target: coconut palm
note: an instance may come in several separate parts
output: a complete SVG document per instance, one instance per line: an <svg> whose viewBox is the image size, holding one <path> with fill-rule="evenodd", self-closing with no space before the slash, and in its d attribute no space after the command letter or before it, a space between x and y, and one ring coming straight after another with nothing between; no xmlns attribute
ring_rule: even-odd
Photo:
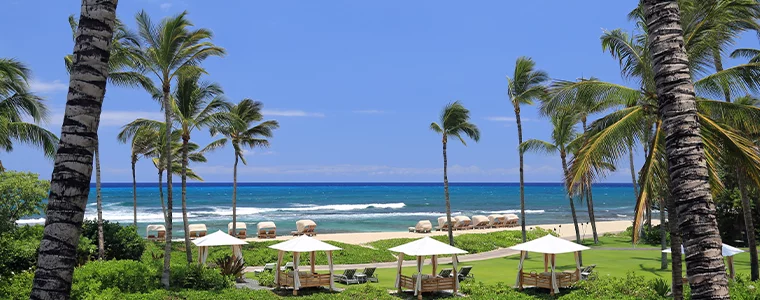
<svg viewBox="0 0 760 300"><path fill-rule="evenodd" d="M261 111L263 103L249 99L244 99L236 105L230 108L229 113L231 117L239 120L224 126L211 127L211 135L221 134L225 137L211 143L210 146L217 147L222 147L229 141L233 148L234 154L233 177L232 210L232 228L236 231L237 179L237 173L238 161L241 161L245 166L247 163L244 154L244 149L264 148L269 147L269 141L266 139L272 137L273 130L279 128L278 122L274 120L262 121L263 117Z"/></svg>
<svg viewBox="0 0 760 300"><path fill-rule="evenodd" d="M117 138L120 143L130 143L130 157L133 185L133 225L137 227L137 206L136 173L136 164L141 156L145 156L149 152L155 147L155 141L159 138L155 136L155 132L151 132L146 129L144 130L139 130L132 136L125 136L122 130L117 137Z"/></svg>
<svg viewBox="0 0 760 300"><path fill-rule="evenodd" d="M89 184L92 173L93 153L97 144L97 132L103 99L108 75L109 49L115 23L116 0L82 0L81 17L90 21L79 25L74 51L67 105L64 116L60 146L56 153L46 214L46 222L38 254L37 264L30 299L66 299L70 297L72 279L76 261L76 251L85 210L90 188Z"/></svg>
<svg viewBox="0 0 760 300"><path fill-rule="evenodd" d="M561 160L564 177L562 180L566 182L566 186L576 237L576 242L580 244L581 240L580 233L573 196L567 183L568 172L567 157L570 145L579 135L574 126L578 121L579 116L575 112L559 111L551 115L552 131L551 142L535 139L530 139L520 144L520 152L534 152L548 154L559 154Z"/></svg>
<svg viewBox="0 0 760 300"><path fill-rule="evenodd" d="M684 43L683 31L680 24L680 13L677 0L643 0L645 20L649 30L648 45L651 53L658 53L653 58L653 71L659 103L659 110L667 137L665 141L671 187L671 195L675 199L679 213L679 227L684 239L687 267L687 273L694 299L708 299L729 298L728 283L721 254L721 240L715 216L715 209L712 199L704 143L701 134L694 86L691 81L691 73L687 63L689 58L683 47Z"/></svg>
<svg viewBox="0 0 760 300"><path fill-rule="evenodd" d="M525 57L519 57L516 62L514 72L511 77L507 77L508 83L508 97L514 108L518 137L518 145L523 143L522 133L521 110L521 105L532 105L533 101L544 98L547 93L547 89L544 85L549 79L546 72L535 69L535 63L531 58ZM519 151L520 202L521 210L521 222L522 238L523 242L527 242L526 231L526 223L524 189L524 166L523 153Z"/></svg>
<svg viewBox="0 0 760 300"><path fill-rule="evenodd" d="M0 58L0 151L11 152L14 148L14 142L31 145L42 149L45 155L52 158L57 147L58 139L53 133L37 125L47 118L48 110L43 100L28 91L28 80L30 72L24 64L16 60ZM0 161L0 172L5 171L1 160ZM34 123L25 122L25 118L30 118Z"/></svg>
<svg viewBox="0 0 760 300"><path fill-rule="evenodd" d="M449 244L454 245L451 217L451 209L447 173L447 143L449 137L456 138L466 147L466 143L462 135L465 135L476 142L480 140L480 132L477 126L470 122L470 111L465 108L459 101L455 101L446 105L441 113L439 123L433 122L430 126L431 130L442 135L443 155L444 188Z"/></svg>
<svg viewBox="0 0 760 300"><path fill-rule="evenodd" d="M173 112L171 100L171 83L181 74L198 73L204 70L198 65L209 56L221 56L225 54L225 50L209 42L213 35L208 29L190 29L193 25L187 18L186 11L176 16L165 18L159 25L154 25L149 16L144 10L136 15L140 35L144 45L139 66L155 76L156 86L161 88L157 94L161 100L165 118L165 123L169 124L173 122ZM161 280L165 287L169 287L172 224L171 219L171 213L173 200L172 189L172 172L167 172L167 198L168 220L166 225L167 229L163 271ZM163 158L172 162L172 153L167 146ZM170 140L172 126L166 126L165 131L166 140Z"/></svg>
<svg viewBox="0 0 760 300"><path fill-rule="evenodd" d="M185 173L188 161L189 150L187 146L194 131L205 128L227 126L233 122L234 117L228 112L232 105L221 97L223 92L219 85L200 81L200 73L182 74L178 77L178 82L174 96L174 111L175 121L182 136L182 154L181 197L182 211L185 234L186 255L189 263L193 261L190 241L186 203L186 185L187 177Z"/></svg>

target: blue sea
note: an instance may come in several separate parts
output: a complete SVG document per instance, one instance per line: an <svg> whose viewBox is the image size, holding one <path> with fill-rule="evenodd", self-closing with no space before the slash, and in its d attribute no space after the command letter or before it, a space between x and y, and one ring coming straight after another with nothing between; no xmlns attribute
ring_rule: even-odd
<svg viewBox="0 0 760 300"><path fill-rule="evenodd" d="M439 216L445 215L445 203L442 183L238 183L238 221L246 223L252 233L257 221L276 221L279 234L286 234L295 229L295 222L300 219L311 219L318 223L318 233L389 231L404 231L418 221L426 219L436 224ZM514 213L520 215L519 183L451 183L450 188L452 214L470 216L479 214ZM201 223L208 225L209 233L220 229L225 231L232 215L232 183L189 183L187 190L187 202L190 224ZM569 204L562 183L528 183L525 188L526 224L571 223ZM631 184L606 183L594 185L594 202L597 221L630 220L635 200ZM102 188L104 219L126 225L132 224L132 183L103 183ZM143 235L148 224L163 224L157 183L137 183L138 228ZM173 218L177 235L182 233L182 220L179 184L174 184L174 211ZM96 218L95 190L93 186L87 208L85 218ZM580 221L588 221L586 203L578 204L576 200ZM18 223L39 223L45 219L31 218Z"/></svg>

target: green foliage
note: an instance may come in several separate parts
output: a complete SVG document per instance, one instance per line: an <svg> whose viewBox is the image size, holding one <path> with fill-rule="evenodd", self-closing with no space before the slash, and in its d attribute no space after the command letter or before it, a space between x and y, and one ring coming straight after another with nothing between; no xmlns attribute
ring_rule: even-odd
<svg viewBox="0 0 760 300"><path fill-rule="evenodd" d="M18 273L32 269L36 266L37 260L37 252L39 248L44 229L43 225L35 225L33 226L21 226L10 232L0 233L0 279L7 277L14 273ZM83 264L89 260L90 254L94 253L94 247L88 239L80 237L77 253L77 259L80 265Z"/></svg>
<svg viewBox="0 0 760 300"><path fill-rule="evenodd" d="M667 296L670 292L670 283L666 282L665 280L661 278L656 278L652 283L652 287L655 292L661 297L663 297Z"/></svg>
<svg viewBox="0 0 760 300"><path fill-rule="evenodd" d="M258 282L260 286L274 287L275 285L275 272L271 271L265 271L254 275L254 277Z"/></svg>
<svg viewBox="0 0 760 300"><path fill-rule="evenodd" d="M221 290L232 286L232 281L230 277L222 275L218 270L209 268L200 264L191 264L189 265L185 263L180 265L174 264L171 267L171 272L170 285L174 287L201 290Z"/></svg>
<svg viewBox="0 0 760 300"><path fill-rule="evenodd" d="M760 291L758 288L758 282L752 282L749 277L745 274L739 274L734 280L729 282L729 287L731 298L741 300L760 299Z"/></svg>
<svg viewBox="0 0 760 300"><path fill-rule="evenodd" d="M242 278L244 274L245 265L243 259L228 255L228 256L223 257L215 260L215 262L220 269L222 275L227 276L231 276L234 278Z"/></svg>
<svg viewBox="0 0 760 300"><path fill-rule="evenodd" d="M34 275L34 272L23 272L11 277L6 280L4 277L0 282L0 299L8 299L15 300L28 299L31 292L32 283Z"/></svg>
<svg viewBox="0 0 760 300"><path fill-rule="evenodd" d="M146 292L160 287L158 273L153 267L141 262L128 260L112 260L110 261L94 261L76 269L74 273L74 279L72 287L72 297L75 299L88 299L88 295L97 295L101 290L113 288L125 293Z"/></svg>
<svg viewBox="0 0 760 300"><path fill-rule="evenodd" d="M120 259L140 260L145 249L145 240L137 233L137 229L133 226L122 226L118 223L114 223L104 220L103 224L105 253L105 259ZM82 230L82 236L86 237L92 241L97 246L98 235L97 232L97 222L93 220L87 220L83 223Z"/></svg>
<svg viewBox="0 0 760 300"><path fill-rule="evenodd" d="M517 300L534 299L534 297L518 291L502 282L495 284L485 284L481 282L467 281L461 283L461 292L473 299L513 299Z"/></svg>
<svg viewBox="0 0 760 300"><path fill-rule="evenodd" d="M8 172L0 172L0 232L8 232L12 230L16 227L15 222L21 218L33 215L39 215L43 213L45 208L43 201L47 196L50 186L50 182L43 180L39 180L39 174L24 172L6 171Z"/></svg>

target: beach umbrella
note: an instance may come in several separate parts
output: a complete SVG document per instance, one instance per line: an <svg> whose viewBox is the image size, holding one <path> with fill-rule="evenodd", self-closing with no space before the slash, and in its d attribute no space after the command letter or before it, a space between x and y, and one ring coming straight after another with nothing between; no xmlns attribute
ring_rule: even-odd
<svg viewBox="0 0 760 300"><path fill-rule="evenodd" d="M722 256L727 258L727 263L729 271L730 276L733 280L734 276L734 271L733 256L737 254L745 252L745 251L735 247L722 243ZM672 249L666 249L661 251L664 253L672 253ZM682 244L681 246L681 254L685 253L685 250Z"/></svg>
<svg viewBox="0 0 760 300"><path fill-rule="evenodd" d="M212 234L193 240L194 244L199 247L199 262L204 264L208 256L208 247L217 246L232 246L233 253L237 258L242 259L242 245L247 244L247 242L239 239L219 230Z"/></svg>
<svg viewBox="0 0 760 300"><path fill-rule="evenodd" d="M416 296L421 299L421 295L423 291L433 291L431 290L423 290L424 286L429 286L436 290L451 289L450 286L453 286L453 290L455 294L458 289L459 282L457 272L457 254L467 254L466 251L428 237L419 239L387 250L398 253L398 258L396 282L395 287L401 292L402 287L413 288ZM453 255L452 259L453 269L452 268L453 276L445 278L436 277L437 267L437 259L439 255ZM405 254L417 257L417 269L416 278L403 276L401 273L403 260ZM432 265L433 269L431 278L423 278L422 267L424 262L425 256L432 256ZM423 285L423 279L427 284Z"/></svg>
<svg viewBox="0 0 760 300"><path fill-rule="evenodd" d="M557 277L555 271L555 260L556 254L571 253L575 254L576 267L575 276L576 280L580 279L581 268L579 258L580 251L589 250L590 248L567 240L556 237L549 234L543 237L510 247L509 249L521 251L520 261L518 267L518 274L516 282L516 287L523 288L524 279L523 264L525 258L528 252L544 253L544 272L548 274L548 265L551 260L551 271L549 280L551 281L551 294L559 293L559 285L557 281Z"/></svg>
<svg viewBox="0 0 760 300"><path fill-rule="evenodd" d="M307 235L303 235L296 238L270 246L268 248L278 250L278 258L275 277L275 281L278 286L288 286L288 278L281 278L280 266L282 262L284 252L293 252L293 272L289 276L293 276L292 285L294 289L293 294L296 295L298 291L305 282L308 287L328 285L334 291L333 276L333 266L332 251L343 249L313 238ZM311 280L307 278L300 279L299 268L300 253L310 253L311 275L315 274L315 251L327 251L329 270L329 276L318 275L317 280Z"/></svg>

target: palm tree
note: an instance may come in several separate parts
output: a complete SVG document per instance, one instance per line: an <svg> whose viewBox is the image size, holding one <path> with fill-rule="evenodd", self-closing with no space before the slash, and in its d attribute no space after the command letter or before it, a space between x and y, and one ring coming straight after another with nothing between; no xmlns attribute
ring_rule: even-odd
<svg viewBox="0 0 760 300"><path fill-rule="evenodd" d="M643 0L645 20L649 31L649 42L650 53L656 53L652 60L660 113L667 137L665 141L671 185L671 195L675 199L679 216L679 228L684 237L686 255L687 273L694 299L708 299L729 298L728 283L721 254L721 239L718 229L710 187L709 174L698 117L694 85L692 83L688 63L689 58L683 47L684 43L683 32L680 23L680 13L677 0Z"/></svg>
<svg viewBox="0 0 760 300"><path fill-rule="evenodd" d="M229 112L231 117L240 121L231 123L226 126L212 127L211 132L212 137L218 133L222 134L225 137L211 143L212 146L219 147L224 146L229 141L233 147L234 153L233 178L232 209L232 226L233 230L237 230L236 224L237 184L237 173L238 161L242 161L243 165L248 165L244 156L244 148L252 149L257 147L264 148L269 147L269 142L266 138L271 138L273 130L279 128L278 122L274 120L270 120L261 122L263 118L261 111L263 103L249 99L244 99L236 105L230 108ZM260 123L254 125L255 121Z"/></svg>
<svg viewBox="0 0 760 300"><path fill-rule="evenodd" d="M520 152L535 152L549 154L559 154L561 159L562 167L564 176L563 179L566 185L576 237L576 242L580 244L581 240L575 206L568 180L567 182L568 174L567 156L570 144L578 137L578 133L573 126L578 122L578 115L574 113L565 111L556 111L551 117L551 122L553 127L552 132L552 142L535 139L530 139L520 144Z"/></svg>
<svg viewBox="0 0 760 300"><path fill-rule="evenodd" d="M532 105L534 100L541 99L547 94L547 90L544 84L549 79L547 73L539 70L535 70L535 63L531 58L523 57L519 57L516 62L514 72L512 77L507 77L508 83L508 97L514 108L518 137L518 145L523 144L522 131L522 127L520 111L520 106L524 104L528 105ZM523 153L519 152L520 193L521 221L522 239L525 243L527 239L526 234L526 223L524 191L524 166Z"/></svg>
<svg viewBox="0 0 760 300"><path fill-rule="evenodd" d="M145 46L141 55L140 66L155 76L158 84L161 88L159 95L165 116L165 124L173 124L173 111L170 98L172 81L181 74L198 73L204 70L198 65L209 56L221 56L225 54L224 48L218 47L209 41L214 36L208 29L190 29L193 25L186 17L186 11L174 17L168 17L156 26L145 11L141 11L136 17L139 29L139 34ZM165 287L169 287L171 245L172 230L171 213L173 204L172 189L172 172L167 172L167 229L163 271L161 281ZM173 161L171 150L167 147L163 156L168 161ZM166 126L165 131L166 140L170 140L172 126Z"/></svg>
<svg viewBox="0 0 760 300"><path fill-rule="evenodd" d="M442 135L443 154L444 188L449 243L452 247L454 243L451 218L451 209L447 173L447 147L448 137L456 137L462 144L466 146L466 142L462 136L463 134L476 142L480 140L480 132L477 126L470 122L470 111L465 108L459 101L455 101L446 105L442 111L439 123L433 122L430 126L431 130Z"/></svg>
<svg viewBox="0 0 760 300"><path fill-rule="evenodd" d="M155 136L155 132L151 132L146 129L144 130L139 130L132 136L128 137L121 133L117 136L119 143L125 143L130 142L130 158L132 174L133 186L133 225L137 227L137 205L136 182L136 164L141 156L145 156L149 152L155 147L155 140L159 138Z"/></svg>
<svg viewBox="0 0 760 300"><path fill-rule="evenodd" d="M96 177L96 198L97 220L98 247L98 259L101 260L105 259L105 250L104 233L102 211L101 177L100 170L100 152L99 143L98 143L94 152L95 165Z"/></svg>
<svg viewBox="0 0 760 300"><path fill-rule="evenodd" d="M116 0L82 0L81 18L89 20L79 26L74 51L74 56L67 102L63 123L60 146L56 154L46 215L46 222L38 255L37 264L30 299L69 299L73 274L76 263L76 251L88 196L90 179L92 174L93 152L97 143L97 132L103 99L108 75L109 49L115 23Z"/></svg>
<svg viewBox="0 0 760 300"><path fill-rule="evenodd" d="M0 58L0 151L11 152L14 147L14 141L35 146L42 149L47 156L52 158L57 148L58 138L51 132L37 125L47 118L48 110L43 100L28 91L28 79L30 72L24 64L15 60ZM0 161L0 172L5 171L1 160ZM34 123L24 122L27 117L32 119Z"/></svg>
<svg viewBox="0 0 760 300"><path fill-rule="evenodd" d="M222 98L223 91L219 85L200 81L200 73L194 74L181 74L178 79L178 83L174 97L174 111L175 121L182 136L182 151L181 198L183 221L185 233L185 241L187 260L189 264L193 261L189 233L189 228L186 204L186 170L188 162L188 144L191 138L191 133L198 129L222 126L226 126L232 123L232 118L228 112L232 105Z"/></svg>

